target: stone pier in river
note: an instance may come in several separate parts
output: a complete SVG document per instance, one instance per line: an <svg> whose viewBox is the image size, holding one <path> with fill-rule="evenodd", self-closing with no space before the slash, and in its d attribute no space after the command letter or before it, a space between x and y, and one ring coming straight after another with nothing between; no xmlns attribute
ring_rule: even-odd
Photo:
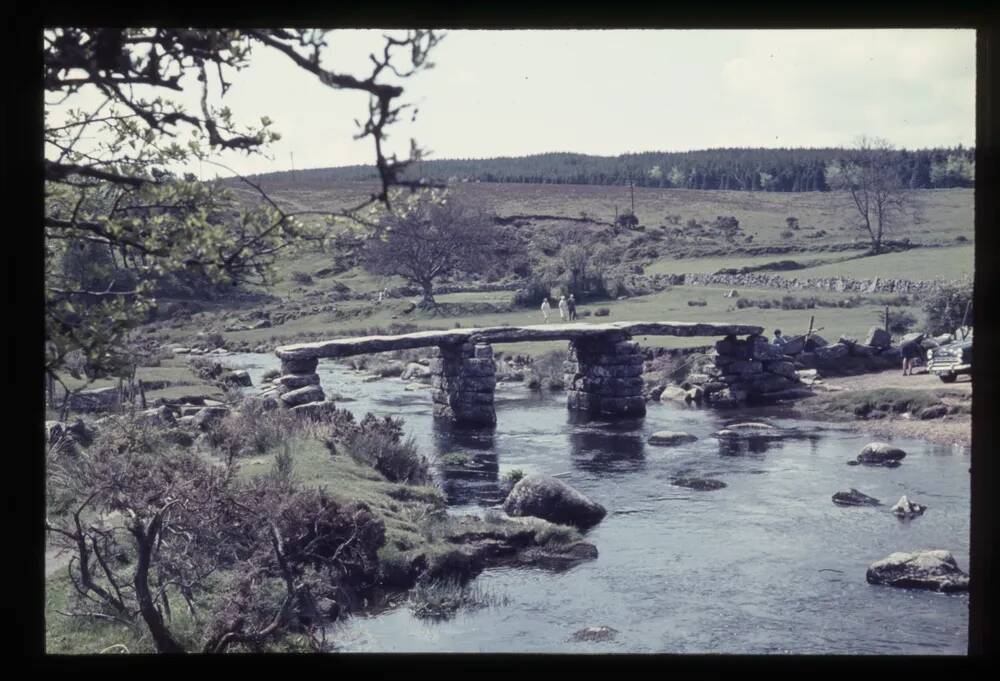
<svg viewBox="0 0 1000 681"><path fill-rule="evenodd" d="M569 358L564 367L568 408L598 416L615 417L644 416L646 408L642 392L643 354L634 336L660 335L725 337L728 343L741 335L749 337L739 345L757 348L761 327L741 324L658 322L617 322L601 324L580 323L493 327L420 332L390 336L349 337L278 347L275 352L282 362L282 376L276 379L284 405L299 410L311 410L326 400L316 370L319 359L433 346L438 349L432 363L434 412L436 416L467 425L487 426L495 424L494 393L496 383L493 344L535 341L570 341ZM730 371L733 358L729 352L718 356L719 370L714 382L726 388L730 379L745 384L743 374Z"/></svg>

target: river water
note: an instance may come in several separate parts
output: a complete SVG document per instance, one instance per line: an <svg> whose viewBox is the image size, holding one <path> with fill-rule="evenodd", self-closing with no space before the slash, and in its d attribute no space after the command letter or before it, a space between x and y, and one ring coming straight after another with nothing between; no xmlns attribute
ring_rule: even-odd
<svg viewBox="0 0 1000 681"><path fill-rule="evenodd" d="M650 403L645 419L618 422L582 421L566 410L564 394L536 395L519 384L499 384L496 395L497 425L493 430L455 431L433 420L429 387L409 392L398 378L365 383L363 375L332 362L321 362L319 371L324 389L355 398L340 405L361 416L367 411L401 417L424 454L475 453L498 464L499 474L443 481L452 513L480 513L498 501L497 476L511 469L555 475L609 509L605 519L585 535L599 549L599 558L561 572L530 568L488 568L475 583L506 603L460 612L445 622L416 619L405 605L376 615L345 618L327 632L337 651L390 652L653 653L744 654L965 654L967 646L969 596L871 586L864 579L869 564L898 550L950 549L962 570L969 570L970 520L969 450L906 439L894 440L908 455L897 469L846 465L872 438L837 425L792 419L776 410L717 411L672 403ZM731 422L750 419L805 430L809 436L727 449L710 435ZM239 354L224 358L228 365L248 369L255 385L278 361L271 355ZM831 502L832 493L854 487L883 501L883 507L840 507ZM654 447L645 442L657 430L684 430L699 439L681 447ZM923 516L903 522L887 510L903 494L929 508ZM674 476L717 478L728 486L715 491L696 491L671 485ZM572 642L574 631L603 624L620 632L613 641Z"/></svg>

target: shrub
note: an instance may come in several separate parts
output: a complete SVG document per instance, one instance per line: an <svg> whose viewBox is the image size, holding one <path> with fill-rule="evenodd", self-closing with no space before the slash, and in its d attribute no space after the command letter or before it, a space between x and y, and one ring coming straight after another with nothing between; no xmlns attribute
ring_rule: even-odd
<svg viewBox="0 0 1000 681"><path fill-rule="evenodd" d="M512 486L514 485L524 477L524 472L520 469L512 469L503 475L504 480L508 481Z"/></svg>
<svg viewBox="0 0 1000 681"><path fill-rule="evenodd" d="M633 228L640 224L636 215L630 212L625 212L617 216L616 224L622 227Z"/></svg>
<svg viewBox="0 0 1000 681"><path fill-rule="evenodd" d="M786 218L786 224L788 230L798 230L800 227L798 217L791 216Z"/></svg>
<svg viewBox="0 0 1000 681"><path fill-rule="evenodd" d="M213 380L217 379L222 375L224 368L218 361L206 358L198 357L190 359L189 363L195 375L204 380Z"/></svg>
<svg viewBox="0 0 1000 681"><path fill-rule="evenodd" d="M942 286L930 293L924 302L923 308L926 318L926 330L933 335L954 332L959 326L964 325L973 326L973 288L971 276L961 281Z"/></svg>
<svg viewBox="0 0 1000 681"><path fill-rule="evenodd" d="M516 291L513 297L513 304L518 306L527 307L536 307L540 306L543 300L551 295L551 288L549 283L536 278L532 278L527 283L525 288Z"/></svg>
<svg viewBox="0 0 1000 681"><path fill-rule="evenodd" d="M795 232L790 229L784 229L780 234L783 239L790 239L795 236Z"/></svg>
<svg viewBox="0 0 1000 681"><path fill-rule="evenodd" d="M298 284L303 285L311 285L313 282L313 277L309 273L302 271L293 271L290 276L293 281Z"/></svg>
<svg viewBox="0 0 1000 681"><path fill-rule="evenodd" d="M687 301L687 306L705 306L707 305L707 301L703 300L691 300Z"/></svg>
<svg viewBox="0 0 1000 681"><path fill-rule="evenodd" d="M240 457L264 454L285 441L294 433L300 430L303 426L295 414L288 410L280 409L265 410L260 402L255 400L247 400L242 403L239 409L217 420L208 422L205 438L208 445L229 460Z"/></svg>
<svg viewBox="0 0 1000 681"><path fill-rule="evenodd" d="M376 469L391 481L413 484L425 484L432 479L431 463L420 454L412 438L403 439L403 420L390 417L379 418L369 413L357 424L352 413L345 410L335 410L331 417L329 430L323 441L334 455L342 448L355 459Z"/></svg>
<svg viewBox="0 0 1000 681"><path fill-rule="evenodd" d="M908 311L904 310L900 310L889 315L889 320L888 329L891 333L899 335L907 333L916 325L918 321L917 317Z"/></svg>
<svg viewBox="0 0 1000 681"><path fill-rule="evenodd" d="M606 307L602 307L594 310L594 316L602 317L610 315L610 309Z"/></svg>

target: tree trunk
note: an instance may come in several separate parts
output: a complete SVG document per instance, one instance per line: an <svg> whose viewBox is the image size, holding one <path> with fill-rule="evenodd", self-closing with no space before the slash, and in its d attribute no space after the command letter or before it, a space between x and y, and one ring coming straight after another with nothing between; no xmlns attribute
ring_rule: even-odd
<svg viewBox="0 0 1000 681"><path fill-rule="evenodd" d="M138 542L138 559L134 582L136 596L142 617L150 631L158 652L177 654L185 652L184 648L178 643L164 623L161 613L156 607L149 586L149 566L162 520L158 513L151 522L147 530L138 522L131 530Z"/></svg>
<svg viewBox="0 0 1000 681"><path fill-rule="evenodd" d="M432 290L433 286L432 282L420 282L423 289L422 301L421 299L420 307L436 307L436 302L433 296Z"/></svg>

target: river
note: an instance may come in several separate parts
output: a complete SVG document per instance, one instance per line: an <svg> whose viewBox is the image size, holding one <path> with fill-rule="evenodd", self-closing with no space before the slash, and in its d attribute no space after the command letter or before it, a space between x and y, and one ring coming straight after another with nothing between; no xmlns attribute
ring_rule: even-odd
<svg viewBox="0 0 1000 681"><path fill-rule="evenodd" d="M476 478L443 480L452 513L478 513L498 502L497 477L512 469L558 476L609 510L606 518L585 535L599 549L599 558L561 572L530 568L488 568L475 583L505 603L459 613L445 622L416 619L405 605L379 614L344 618L327 631L336 651L389 652L653 653L744 654L964 654L967 650L969 594L946 594L868 585L864 576L869 564L896 551L938 548L951 550L962 570L969 571L971 458L969 450L908 439L893 440L908 453L898 469L846 465L872 438L838 425L793 419L780 411L762 409L720 412L676 403L650 403L645 419L616 422L584 421L567 412L564 393L534 395L521 384L499 384L496 396L497 426L494 430L455 431L433 420L429 387L410 392L399 378L365 383L363 375L333 362L321 362L319 371L324 389L355 398L341 405L361 417L366 411L405 418L407 431L426 455L475 452L498 463L499 472ZM712 434L730 422L753 419L807 431L810 436L734 448L721 447ZM255 385L278 362L272 355L234 354L222 359L230 366L248 369ZM883 501L882 507L840 507L831 502L832 493L854 487ZM657 430L684 430L699 439L681 447L654 447L645 442ZM887 510L903 494L929 508L923 516L904 522ZM728 486L715 491L695 491L670 484L674 476L717 478ZM619 630L614 641L577 642L570 639L579 628L604 625Z"/></svg>

